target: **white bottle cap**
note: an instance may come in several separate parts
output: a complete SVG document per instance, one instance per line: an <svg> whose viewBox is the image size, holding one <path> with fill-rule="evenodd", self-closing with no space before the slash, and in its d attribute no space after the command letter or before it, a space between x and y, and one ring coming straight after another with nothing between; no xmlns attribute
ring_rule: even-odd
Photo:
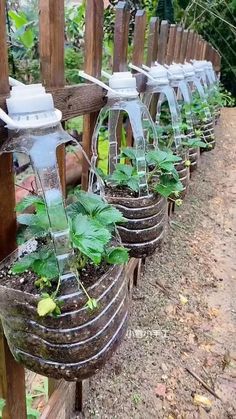
<svg viewBox="0 0 236 419"><path fill-rule="evenodd" d="M50 111L54 110L54 105L52 95L48 93L46 93L45 89L42 85L38 84L38 85L22 85L12 87L10 98L6 99L7 107L9 115L31 113L46 111Z"/></svg>
<svg viewBox="0 0 236 419"><path fill-rule="evenodd" d="M6 101L8 112L8 121L5 120L9 129L15 129L17 124L19 129L36 128L50 126L54 125L61 121L61 112L55 109L52 95L50 93L46 93L45 88L40 84L34 84L32 85L19 85L13 86L9 97ZM10 123L10 119L12 120L12 124Z"/></svg>
<svg viewBox="0 0 236 419"><path fill-rule="evenodd" d="M136 85L136 78L132 76L132 72L114 72L109 79L109 87L115 92L108 91L108 96L115 96L117 91L118 95L122 97L123 92L125 97L130 96L130 97L137 96L138 96L138 93Z"/></svg>
<svg viewBox="0 0 236 419"><path fill-rule="evenodd" d="M182 66L184 73L186 77L191 78L195 76L194 66L190 63L185 62Z"/></svg>
<svg viewBox="0 0 236 419"><path fill-rule="evenodd" d="M168 70L162 65L157 63L155 66L151 66L149 71L149 75L155 79L155 82L150 80L149 78L148 83L149 84L161 84L159 85L169 84L168 75Z"/></svg>
<svg viewBox="0 0 236 419"><path fill-rule="evenodd" d="M178 64L173 64L168 67L168 76L170 81L174 81L183 80L185 75L182 66Z"/></svg>
<svg viewBox="0 0 236 419"><path fill-rule="evenodd" d="M203 61L199 60L194 60L193 63L194 68L195 72L199 74L200 73L204 72L205 70L205 65Z"/></svg>

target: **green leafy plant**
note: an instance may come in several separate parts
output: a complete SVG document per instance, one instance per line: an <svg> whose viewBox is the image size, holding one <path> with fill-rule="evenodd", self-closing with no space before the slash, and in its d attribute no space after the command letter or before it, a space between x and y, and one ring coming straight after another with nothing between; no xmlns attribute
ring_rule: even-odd
<svg viewBox="0 0 236 419"><path fill-rule="evenodd" d="M132 400L133 402L136 406L142 401L142 397L137 393L134 393L132 396Z"/></svg>
<svg viewBox="0 0 236 419"><path fill-rule="evenodd" d="M154 149L147 152L145 157L149 170L147 176L147 181L152 191L153 191L167 197L175 192L180 192L183 190L183 186L180 181L176 170L174 164L181 161L181 157L174 155L170 150L166 151L156 150ZM120 158L125 158L125 160L130 162L130 164L126 164L118 163L115 168L115 169L111 175L103 176L105 182L109 187L116 186L120 188L126 188L138 194L139 188L139 175L136 168L137 154L136 149L128 147L123 149Z"/></svg>
<svg viewBox="0 0 236 419"><path fill-rule="evenodd" d="M38 419L40 416L40 412L36 409L33 407L33 403L34 397L32 394L28 393L27 392L26 399L27 417L27 419Z"/></svg>
<svg viewBox="0 0 236 419"><path fill-rule="evenodd" d="M84 192L76 188L74 194L69 195L72 202L67 207L70 228L71 242L74 249L74 254L70 261L70 268L75 274L79 285L86 295L88 299L86 304L89 309L93 309L97 307L97 303L94 299L90 297L80 279L80 272L89 264L97 266L104 262L108 264L125 264L128 260L128 251L121 246L116 246L113 237L117 223L123 223L125 220L121 213L115 208L103 201L99 196ZM39 249L22 257L13 265L11 269L14 274L20 274L24 272L31 271L36 275L35 285L40 290L41 294L38 304L38 313L40 317L49 314L57 315L61 313L60 304L57 298L60 288L59 272L56 257L50 245L49 228L49 222L44 225L44 229L43 241ZM37 238L42 238L42 223L47 217L45 202L40 198L36 196L31 196L26 198L17 206L17 210L25 210L29 205L33 205L35 210L35 214L19 214L18 221L26 226L24 232L21 231L21 239L28 239L30 234ZM60 216L58 216L58 226L60 226Z"/></svg>

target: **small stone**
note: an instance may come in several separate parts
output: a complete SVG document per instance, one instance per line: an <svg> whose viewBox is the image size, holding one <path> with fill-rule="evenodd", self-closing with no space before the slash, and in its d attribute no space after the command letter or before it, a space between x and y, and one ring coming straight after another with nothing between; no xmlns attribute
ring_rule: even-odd
<svg viewBox="0 0 236 419"><path fill-rule="evenodd" d="M163 372L167 372L168 370L168 368L166 364L164 363L162 363L161 366L161 368Z"/></svg>
<svg viewBox="0 0 236 419"><path fill-rule="evenodd" d="M24 278L20 278L20 282L19 280L20 284L22 284L24 283Z"/></svg>
<svg viewBox="0 0 236 419"><path fill-rule="evenodd" d="M166 393L166 385L162 383L158 383L155 389L155 392L156 396L161 397L161 398L165 397Z"/></svg>

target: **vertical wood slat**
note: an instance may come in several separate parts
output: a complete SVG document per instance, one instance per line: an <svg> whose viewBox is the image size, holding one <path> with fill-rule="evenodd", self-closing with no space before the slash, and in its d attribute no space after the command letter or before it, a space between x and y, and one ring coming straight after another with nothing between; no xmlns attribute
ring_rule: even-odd
<svg viewBox="0 0 236 419"><path fill-rule="evenodd" d="M194 32L193 42L192 51L192 59L197 59L198 43L198 34Z"/></svg>
<svg viewBox="0 0 236 419"><path fill-rule="evenodd" d="M146 62L147 66L150 66L154 64L157 59L158 49L158 43L159 23L159 18L153 16L150 20L148 36L148 42L147 55Z"/></svg>
<svg viewBox="0 0 236 419"><path fill-rule="evenodd" d="M166 59L166 52L168 39L169 25L168 21L163 20L161 23L160 28L160 32L158 44L158 63L160 64L164 64Z"/></svg>
<svg viewBox="0 0 236 419"><path fill-rule="evenodd" d="M195 44L195 57L198 61L200 54L200 37L198 33L196 33L195 36L196 37Z"/></svg>
<svg viewBox="0 0 236 419"><path fill-rule="evenodd" d="M24 368L16 362L11 354L0 326L0 397L5 399L6 403L3 414L3 419L26 419L25 391L25 381ZM0 260L2 260L16 248L16 228L15 201L14 174L11 154L5 154L0 156ZM5 0L1 0L0 5L0 94L7 94L9 90L8 77L8 61L6 35L5 29L6 25L5 7L6 5Z"/></svg>
<svg viewBox="0 0 236 419"><path fill-rule="evenodd" d="M127 60L128 46L129 28L130 14L130 10L126 2L119 1L116 7L115 16L114 42L113 63L113 72L122 71L127 71ZM121 135L122 131L123 117L122 113L120 113L116 133L117 137L118 147L120 147L121 143ZM131 146L133 141L131 127L128 123L126 134L126 142L127 146Z"/></svg>
<svg viewBox="0 0 236 419"><path fill-rule="evenodd" d="M115 23L114 36L114 42L113 65L113 71L116 72L123 71L127 71L127 63L128 45L129 25L130 15L130 11L128 7L126 2L119 1L116 7Z"/></svg>
<svg viewBox="0 0 236 419"><path fill-rule="evenodd" d="M170 25L168 41L167 45L166 60L166 64L170 65L172 63L173 57L174 47L175 49L176 35L177 25L173 24Z"/></svg>
<svg viewBox="0 0 236 419"><path fill-rule="evenodd" d="M204 59L211 61L210 60L210 53L211 47L209 43L207 41L206 43L205 54Z"/></svg>
<svg viewBox="0 0 236 419"><path fill-rule="evenodd" d="M181 26L177 26L176 33L175 44L174 51L174 55L173 60L175 63L179 63L180 61L180 50L182 41L183 29Z"/></svg>
<svg viewBox="0 0 236 419"><path fill-rule="evenodd" d="M187 45L188 41L189 31L185 29L186 30L183 30L181 45L180 50L179 61L180 63L184 63L186 55L187 49Z"/></svg>
<svg viewBox="0 0 236 419"><path fill-rule="evenodd" d="M63 87L65 82L64 73L64 0L39 0L39 14L40 18L39 23L39 47L41 70L41 75L43 83L46 87L56 88ZM63 145L57 148L57 156L61 182L63 192L65 193L66 187L65 158L65 146Z"/></svg>
<svg viewBox="0 0 236 419"><path fill-rule="evenodd" d="M85 58L84 71L90 75L99 78L101 74L102 58L103 29L104 9L103 0L87 0L86 4L85 27L85 52L84 50ZM91 141L97 118L99 112L95 112L88 115L85 115L83 121L83 148L89 158L91 154ZM86 191L88 184L88 173L89 167L87 162L83 156L82 171L82 188Z"/></svg>
<svg viewBox="0 0 236 419"><path fill-rule="evenodd" d="M132 63L137 66L141 66L143 64L144 56L145 37L146 27L146 12L143 10L138 10L135 16L135 24L133 42L133 46Z"/></svg>
<svg viewBox="0 0 236 419"><path fill-rule="evenodd" d="M208 60L212 62L213 64L214 58L214 52L213 47L210 43L209 45Z"/></svg>
<svg viewBox="0 0 236 419"><path fill-rule="evenodd" d="M186 50L186 54L185 58L188 63L193 57L193 53L192 55L193 49L193 45L194 31L192 30L190 30L188 36L187 46Z"/></svg>
<svg viewBox="0 0 236 419"><path fill-rule="evenodd" d="M205 51L205 46L204 41L202 37L200 37L200 59L202 60L204 59Z"/></svg>

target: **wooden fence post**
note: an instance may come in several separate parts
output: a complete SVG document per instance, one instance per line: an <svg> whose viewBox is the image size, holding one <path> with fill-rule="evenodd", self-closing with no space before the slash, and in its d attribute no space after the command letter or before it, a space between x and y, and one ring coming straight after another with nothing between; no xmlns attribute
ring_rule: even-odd
<svg viewBox="0 0 236 419"><path fill-rule="evenodd" d="M180 63L184 63L187 51L187 47L189 32L188 30L183 30L182 40L180 50L179 61Z"/></svg>
<svg viewBox="0 0 236 419"><path fill-rule="evenodd" d="M143 10L138 10L135 16L135 25L134 29L133 46L132 63L137 66L141 66L144 62L144 50L145 44L146 22L146 12Z"/></svg>
<svg viewBox="0 0 236 419"><path fill-rule="evenodd" d="M167 21L163 20L161 23L159 39L158 46L158 63L161 64L165 64L166 60L166 52L168 40L169 27L169 23Z"/></svg>
<svg viewBox="0 0 236 419"><path fill-rule="evenodd" d="M113 72L123 71L127 71L127 63L128 45L129 25L130 15L130 11L128 7L126 2L119 1L116 7L115 25L114 34L114 42L113 65Z"/></svg>
<svg viewBox="0 0 236 419"><path fill-rule="evenodd" d="M197 59L198 53L197 54L198 48L198 35L195 31L194 33L193 41L192 50L192 59Z"/></svg>
<svg viewBox="0 0 236 419"><path fill-rule="evenodd" d="M169 34L167 46L166 59L166 64L170 65L172 63L173 57L173 53L175 46L176 38L176 34L177 26L174 24L172 24L170 25Z"/></svg>
<svg viewBox="0 0 236 419"><path fill-rule="evenodd" d="M87 0L86 4L85 27L85 50L84 52L85 56L84 71L90 75L99 78L101 74L102 58L103 32L104 7L103 0ZM83 148L89 158L91 154L91 140L95 126L98 114L98 112L94 112L84 116L83 125ZM85 158L83 158L82 171L82 188L86 190L88 185L88 173L89 167Z"/></svg>
<svg viewBox="0 0 236 419"><path fill-rule="evenodd" d="M6 405L3 414L3 419L26 419L25 389L25 379L24 368L16 362L11 354L0 326L0 397L6 400ZM0 156L0 261L7 256L16 248L16 225L15 200L14 173L11 154L4 154ZM6 26L5 6L6 6L5 0L0 1L0 55L1 59L0 64L0 94L6 94L9 92L8 73L8 66L7 43L5 30ZM6 139L7 133L5 133L5 138L1 138L1 142Z"/></svg>
<svg viewBox="0 0 236 419"><path fill-rule="evenodd" d="M193 43L194 31L192 30L190 30L188 36L187 46L186 50L186 54L185 58L188 63L193 57L192 55Z"/></svg>
<svg viewBox="0 0 236 419"><path fill-rule="evenodd" d="M180 52L182 41L183 32L183 28L181 26L177 26L176 33L175 44L174 51L173 60L175 63L179 63L180 61Z"/></svg>
<svg viewBox="0 0 236 419"><path fill-rule="evenodd" d="M119 1L116 7L114 37L113 65L113 72L126 71L128 70L127 62L128 46L129 27L130 15L130 10L126 3L122 1ZM121 137L123 119L121 113L117 125L116 135L117 135L118 146L122 145L121 144ZM132 134L131 130L130 125L128 125L126 138L127 146L132 146Z"/></svg>
<svg viewBox="0 0 236 419"><path fill-rule="evenodd" d="M147 56L146 62L147 66L150 66L154 64L157 59L158 47L159 26L159 18L155 17L152 17L150 21L149 28L148 37Z"/></svg>

